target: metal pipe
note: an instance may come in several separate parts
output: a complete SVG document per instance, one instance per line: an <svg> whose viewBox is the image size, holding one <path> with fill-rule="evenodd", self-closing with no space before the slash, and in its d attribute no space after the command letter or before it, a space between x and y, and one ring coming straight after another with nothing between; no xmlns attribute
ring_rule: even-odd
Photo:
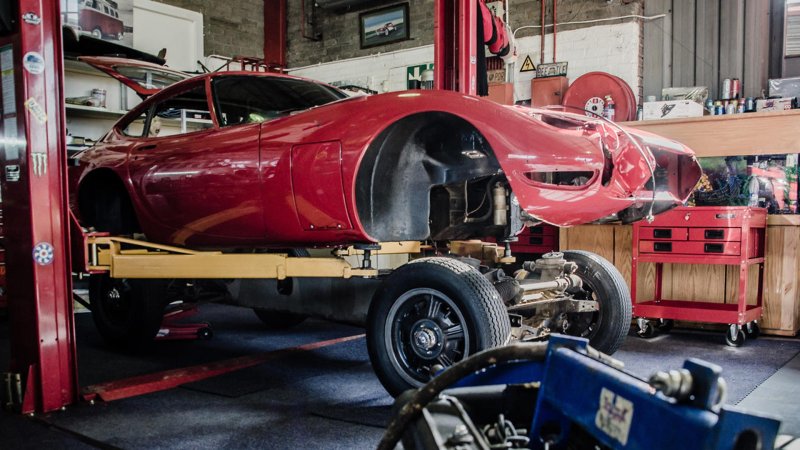
<svg viewBox="0 0 800 450"><path fill-rule="evenodd" d="M526 294L528 293L540 291L555 290L563 291L571 288L582 287L582 279L576 275L571 274L548 281L540 282L542 281L520 281L519 286L523 289Z"/></svg>
<svg viewBox="0 0 800 450"><path fill-rule="evenodd" d="M556 50L557 28L557 0L553 0L553 16L552 14L553 20L553 61L551 62L556 63Z"/></svg>
<svg viewBox="0 0 800 450"><path fill-rule="evenodd" d="M541 19L540 26L541 24L540 39L540 64L544 64L545 38L545 0L540 0L541 10Z"/></svg>

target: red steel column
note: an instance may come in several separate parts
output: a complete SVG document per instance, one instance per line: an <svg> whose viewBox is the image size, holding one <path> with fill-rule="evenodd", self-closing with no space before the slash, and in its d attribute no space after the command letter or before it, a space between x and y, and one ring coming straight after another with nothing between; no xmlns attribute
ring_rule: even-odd
<svg viewBox="0 0 800 450"><path fill-rule="evenodd" d="M0 55L12 56L2 50L12 48L13 58L4 59L3 69L13 62L13 77L4 69L4 83L13 79L15 102L3 98L1 129L6 144L4 152L0 151L0 178L2 182L6 233L8 288L11 340L11 372L22 375L22 412L52 411L77 400L77 375L74 339L69 247L63 88L63 66L59 2L50 0L18 0L19 34L0 41ZM10 97L8 87L0 95Z"/></svg>
<svg viewBox="0 0 800 450"><path fill-rule="evenodd" d="M286 38L287 32L286 0L264 0L264 59L267 64L271 66L277 66L282 69L286 67Z"/></svg>
<svg viewBox="0 0 800 450"><path fill-rule="evenodd" d="M451 90L470 95L476 95L477 71L477 1L483 0L436 0L434 7L434 85L436 89Z"/></svg>

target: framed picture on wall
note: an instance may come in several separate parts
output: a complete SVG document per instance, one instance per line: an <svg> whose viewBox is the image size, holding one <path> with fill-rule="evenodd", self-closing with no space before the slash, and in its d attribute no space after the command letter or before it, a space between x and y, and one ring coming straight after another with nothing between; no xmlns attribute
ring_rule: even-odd
<svg viewBox="0 0 800 450"><path fill-rule="evenodd" d="M375 10L364 12L359 15L360 43L361 49L366 48L383 45L408 39L410 38L409 27L409 7L408 3L402 3Z"/></svg>

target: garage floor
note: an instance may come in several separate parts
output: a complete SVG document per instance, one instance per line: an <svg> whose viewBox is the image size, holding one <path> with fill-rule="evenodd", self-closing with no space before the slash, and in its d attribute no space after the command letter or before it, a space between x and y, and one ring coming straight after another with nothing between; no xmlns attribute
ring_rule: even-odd
<svg viewBox="0 0 800 450"><path fill-rule="evenodd" d="M374 448L390 416L391 399L373 376L363 337L313 350L286 355L270 363L158 393L93 406L83 405L32 419L0 413L0 438L10 448L255 448ZM719 333L678 331L646 341L631 336L615 357L625 362L628 371L645 378L657 369L679 368L686 357L698 357L721 365L730 388L728 401L785 418L782 432L800 436L797 378L800 374L800 339L761 338L736 349L725 346ZM131 376L297 346L309 343L364 334L359 328L310 319L291 331L267 332L250 310L222 305L205 305L200 318L212 322L216 336L210 341L162 342L148 355L120 355L107 350L95 331L89 314L77 314L80 381L83 386ZM8 322L0 320L0 368L8 365Z"/></svg>

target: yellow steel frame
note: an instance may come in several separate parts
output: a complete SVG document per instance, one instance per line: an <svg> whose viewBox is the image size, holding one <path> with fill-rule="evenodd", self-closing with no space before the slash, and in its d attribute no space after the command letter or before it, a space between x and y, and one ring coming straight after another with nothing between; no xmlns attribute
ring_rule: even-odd
<svg viewBox="0 0 800 450"><path fill-rule="evenodd" d="M337 257L293 257L280 253L268 253L232 254L215 251L199 251L115 236L90 235L85 235L86 270L91 273L109 273L112 278L153 279L195 278L212 279L233 279L240 278L263 279L284 279L288 277L331 278L371 277L378 276L378 270L353 267L343 256L363 255L363 251L351 247L334 252ZM477 241L452 241L451 253L499 263L513 262L513 258L502 258L502 249L495 244ZM372 255L389 254L412 254L421 252L422 245L416 241L380 243L381 249L372 251Z"/></svg>
<svg viewBox="0 0 800 450"><path fill-rule="evenodd" d="M216 279L243 278L284 279L288 277L330 277L341 278L378 276L378 270L354 268L342 258L291 257L286 254L267 253L253 254L227 254L216 251L197 251L120 237L102 236L87 236L86 240L87 270L91 273L108 272L112 278L138 278L142 279L175 278L193 278Z"/></svg>

